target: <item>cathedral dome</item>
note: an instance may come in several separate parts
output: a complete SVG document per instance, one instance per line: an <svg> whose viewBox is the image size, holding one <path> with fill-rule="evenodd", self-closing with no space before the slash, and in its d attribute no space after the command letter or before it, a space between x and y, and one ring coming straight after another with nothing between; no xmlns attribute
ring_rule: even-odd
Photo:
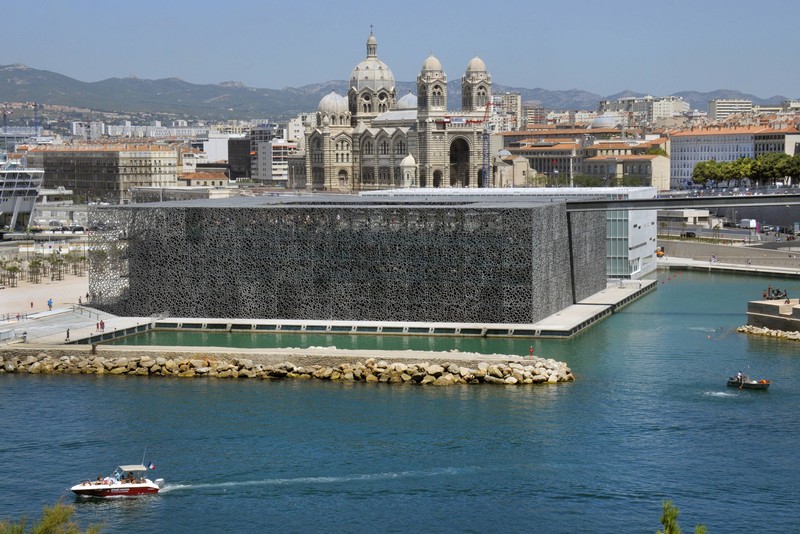
<svg viewBox="0 0 800 534"><path fill-rule="evenodd" d="M435 56L431 55L423 62L422 68L422 72L437 71L443 71L442 66L439 60Z"/></svg>
<svg viewBox="0 0 800 534"><path fill-rule="evenodd" d="M318 107L319 112L330 114L336 114L347 113L349 110L348 102L347 98L333 91L320 100Z"/></svg>
<svg viewBox="0 0 800 534"><path fill-rule="evenodd" d="M386 64L377 58L377 40L371 32L367 42L367 57L357 65L353 69L350 76L350 86L358 91L365 89L371 89L375 91L382 89L393 91L395 87L395 79L391 70Z"/></svg>
<svg viewBox="0 0 800 534"><path fill-rule="evenodd" d="M418 104L418 100L416 96L410 92L398 100L395 109L400 110L412 110L417 109Z"/></svg>
<svg viewBox="0 0 800 534"><path fill-rule="evenodd" d="M466 72L469 73L484 73L487 71L485 62L477 56L473 57L467 65Z"/></svg>

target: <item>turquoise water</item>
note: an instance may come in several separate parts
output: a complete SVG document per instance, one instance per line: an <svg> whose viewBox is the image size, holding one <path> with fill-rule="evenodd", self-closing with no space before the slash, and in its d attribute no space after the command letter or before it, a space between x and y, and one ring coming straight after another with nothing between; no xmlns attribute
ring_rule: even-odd
<svg viewBox="0 0 800 534"><path fill-rule="evenodd" d="M689 533L698 522L707 524L710 532L796 532L800 493L796 446L800 437L800 344L738 335L733 329L746 322L746 300L758 298L767 283L798 293L800 282L720 275L684 274L659 284L658 290L570 341L535 341L536 354L569 362L577 382L549 387L413 387L383 384L346 384L305 381L278 382L126 377L0 375L0 402L4 408L0 426L0 517L38 514L42 505L63 498L76 504L80 523L104 522L106 532L154 531L193 532L335 531L340 532L656 532L663 499L670 498L680 508L682 529ZM156 475L167 479L166 490L157 496L132 500L75 501L65 489L74 482L112 470L116 463L138 462L147 446L146 460L157 463ZM422 347L527 354L530 341L298 336L279 339L286 346L365 344L423 343ZM738 370L775 380L767 393L727 389L724 379Z"/></svg>

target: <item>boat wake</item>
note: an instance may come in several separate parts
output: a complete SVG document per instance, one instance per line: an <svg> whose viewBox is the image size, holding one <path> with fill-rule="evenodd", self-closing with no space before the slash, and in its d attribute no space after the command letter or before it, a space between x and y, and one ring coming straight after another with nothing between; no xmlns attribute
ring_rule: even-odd
<svg viewBox="0 0 800 534"><path fill-rule="evenodd" d="M734 397L737 396L733 393L725 391L708 391L704 393L704 395L714 397Z"/></svg>
<svg viewBox="0 0 800 534"><path fill-rule="evenodd" d="M268 479L211 483L183 484L166 484L159 493L166 493L186 490L232 488L255 486L273 486L298 484L311 485L333 484L360 481L375 481L405 478L416 478L455 475L465 472L470 468L442 468L423 471L408 471L350 475L329 477L272 478Z"/></svg>

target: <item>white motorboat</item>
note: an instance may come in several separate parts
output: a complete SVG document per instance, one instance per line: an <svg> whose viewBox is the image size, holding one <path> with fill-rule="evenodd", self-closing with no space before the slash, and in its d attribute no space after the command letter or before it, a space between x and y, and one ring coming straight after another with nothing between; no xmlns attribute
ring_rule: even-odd
<svg viewBox="0 0 800 534"><path fill-rule="evenodd" d="M76 495L87 497L96 497L100 498L144 495L149 494L157 494L164 484L164 479L159 478L153 481L145 477L148 467L142 464L120 465L112 475L104 477L100 476L95 480L87 480L70 488ZM150 469L154 468L150 463Z"/></svg>

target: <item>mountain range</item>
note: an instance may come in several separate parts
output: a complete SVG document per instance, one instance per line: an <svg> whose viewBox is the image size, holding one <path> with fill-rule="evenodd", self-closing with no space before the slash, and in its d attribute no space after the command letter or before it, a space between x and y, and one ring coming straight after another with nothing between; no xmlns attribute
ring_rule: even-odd
<svg viewBox="0 0 800 534"><path fill-rule="evenodd" d="M152 80L135 78L112 78L96 82L83 82L55 72L35 69L21 64L0 65L0 100L7 102L35 102L39 104L65 106L109 113L140 113L161 114L177 118L213 120L269 118L279 120L293 117L302 112L315 111L320 99L332 90L345 96L348 88L347 80L336 80L302 86L279 89L249 88L238 82L225 82L217 84L194 84L175 78ZM532 89L506 86L494 83L492 89L495 94L509 92L521 94L523 102L537 102L547 109L564 110L596 110L600 100L645 95L631 90L605 96L577 89L563 90ZM709 100L719 98L742 98L752 100L754 104L778 104L787 98L779 95L764 99L734 90L719 90L710 92L685 91L673 94L689 102L692 108L705 111ZM448 109L460 109L461 97L460 81L448 82ZM415 90L415 82L397 82L397 98Z"/></svg>

